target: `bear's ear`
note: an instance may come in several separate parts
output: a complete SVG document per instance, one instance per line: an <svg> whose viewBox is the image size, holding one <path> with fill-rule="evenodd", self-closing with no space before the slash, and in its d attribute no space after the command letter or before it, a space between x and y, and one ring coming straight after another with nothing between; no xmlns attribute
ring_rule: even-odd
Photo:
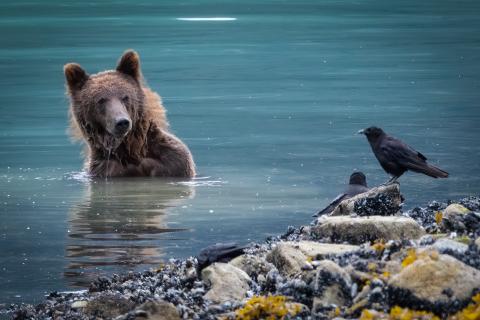
<svg viewBox="0 0 480 320"><path fill-rule="evenodd" d="M69 63L64 66L64 71L68 87L71 92L81 89L85 83L89 78L88 74L81 68L81 66L75 63Z"/></svg>
<svg viewBox="0 0 480 320"><path fill-rule="evenodd" d="M133 50L127 50L122 56L119 61L116 68L117 71L131 76L136 80L139 81L141 77L140 64L140 59L138 54Z"/></svg>

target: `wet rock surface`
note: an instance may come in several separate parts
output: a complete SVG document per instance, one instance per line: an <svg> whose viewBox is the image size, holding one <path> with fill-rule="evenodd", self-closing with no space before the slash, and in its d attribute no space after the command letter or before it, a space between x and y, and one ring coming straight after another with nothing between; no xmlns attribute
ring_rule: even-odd
<svg viewBox="0 0 480 320"><path fill-rule="evenodd" d="M454 201L434 202L393 216L384 216L376 201L384 202L382 207L392 206L380 192L367 199L377 199L363 202L364 208L360 209L353 201L350 205L353 211L347 216L322 217L308 226L290 227L284 235L270 238L264 243L250 245L243 254L226 263L216 262L201 271L196 258L171 259L156 270L99 278L91 284L88 291L73 293L52 293L39 305L12 305L7 311L8 316L15 319L114 319L122 320L138 319L262 319L270 317L274 319L401 319L438 318L480 319L480 230L475 219L480 211L480 197L470 197ZM444 224L445 216L456 223ZM367 211L368 217L361 216Z"/></svg>

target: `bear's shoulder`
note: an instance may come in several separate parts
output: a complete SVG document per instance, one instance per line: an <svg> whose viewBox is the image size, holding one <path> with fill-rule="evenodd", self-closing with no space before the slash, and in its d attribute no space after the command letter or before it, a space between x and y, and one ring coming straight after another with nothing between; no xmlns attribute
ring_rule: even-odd
<svg viewBox="0 0 480 320"><path fill-rule="evenodd" d="M163 106L161 97L154 91L147 87L142 87L145 97L145 106L144 104L145 112L145 116L150 120L154 122L159 128L164 129L168 129L169 125L166 115L166 110Z"/></svg>

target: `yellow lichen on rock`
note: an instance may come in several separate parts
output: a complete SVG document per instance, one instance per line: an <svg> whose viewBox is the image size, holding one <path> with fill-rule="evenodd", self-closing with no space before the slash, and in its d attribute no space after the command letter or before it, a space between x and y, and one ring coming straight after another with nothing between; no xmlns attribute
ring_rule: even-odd
<svg viewBox="0 0 480 320"><path fill-rule="evenodd" d="M362 320L439 320L441 318L431 312L425 311L412 310L407 308L402 308L398 306L394 306L388 314L374 310L366 309L363 310L359 319ZM472 298L472 303L457 313L446 317L449 320L480 320L480 292Z"/></svg>
<svg viewBox="0 0 480 320"><path fill-rule="evenodd" d="M468 306L451 317L450 318L450 319L455 320L479 320L480 318L480 293L475 295L472 299L473 302L468 305Z"/></svg>
<svg viewBox="0 0 480 320"><path fill-rule="evenodd" d="M297 303L288 303L285 296L254 296L246 302L244 306L235 312L237 320L246 320L267 319L271 320L284 319L286 315L294 316L300 312L303 306Z"/></svg>
<svg viewBox="0 0 480 320"><path fill-rule="evenodd" d="M394 306L388 314L374 310L369 310L367 309L363 310L361 315L359 319L362 320L440 320L440 318L434 314L430 312L413 310L406 308L402 308L398 306Z"/></svg>
<svg viewBox="0 0 480 320"><path fill-rule="evenodd" d="M376 251L380 253L384 251L386 247L385 242L385 240L381 239L377 239L379 240L375 240L374 245L373 243L372 248Z"/></svg>
<svg viewBox="0 0 480 320"><path fill-rule="evenodd" d="M359 320L371 320L380 319L382 318L378 318L379 314L377 311L372 310L364 309L361 314L359 318Z"/></svg>
<svg viewBox="0 0 480 320"><path fill-rule="evenodd" d="M443 213L440 211L436 211L435 214L435 220L438 226L439 225L440 225L442 221L443 217Z"/></svg>
<svg viewBox="0 0 480 320"><path fill-rule="evenodd" d="M416 261L416 260L421 259L429 258L435 261L439 259L439 254L437 250L422 250L418 251L413 248L409 248L406 256L403 260L401 264L403 269L404 268L410 265Z"/></svg>
<svg viewBox="0 0 480 320"><path fill-rule="evenodd" d="M414 248L412 248L407 251L407 255L403 260L401 264L403 268L404 268L411 264L415 261L417 260L417 256L416 251Z"/></svg>
<svg viewBox="0 0 480 320"><path fill-rule="evenodd" d="M389 319L394 320L440 320L440 318L434 314L430 312L424 311L411 310L407 308L402 308L398 306L395 306L390 310Z"/></svg>
<svg viewBox="0 0 480 320"><path fill-rule="evenodd" d="M371 272L373 272L377 270L377 264L372 262L369 262L367 265L367 269Z"/></svg>

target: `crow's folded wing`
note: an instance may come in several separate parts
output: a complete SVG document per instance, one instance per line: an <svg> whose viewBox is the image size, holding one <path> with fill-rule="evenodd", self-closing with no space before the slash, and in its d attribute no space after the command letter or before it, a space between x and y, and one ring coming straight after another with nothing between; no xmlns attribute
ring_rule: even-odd
<svg viewBox="0 0 480 320"><path fill-rule="evenodd" d="M399 165L403 166L408 169L417 170L426 166L426 162L427 158L422 154L398 139L389 137L383 141L381 145L381 151L386 159L390 162L393 162Z"/></svg>
<svg viewBox="0 0 480 320"><path fill-rule="evenodd" d="M347 198L348 195L345 193L341 193L343 194L338 195L328 206L314 215L314 217L330 213L331 212L340 204L340 202Z"/></svg>

